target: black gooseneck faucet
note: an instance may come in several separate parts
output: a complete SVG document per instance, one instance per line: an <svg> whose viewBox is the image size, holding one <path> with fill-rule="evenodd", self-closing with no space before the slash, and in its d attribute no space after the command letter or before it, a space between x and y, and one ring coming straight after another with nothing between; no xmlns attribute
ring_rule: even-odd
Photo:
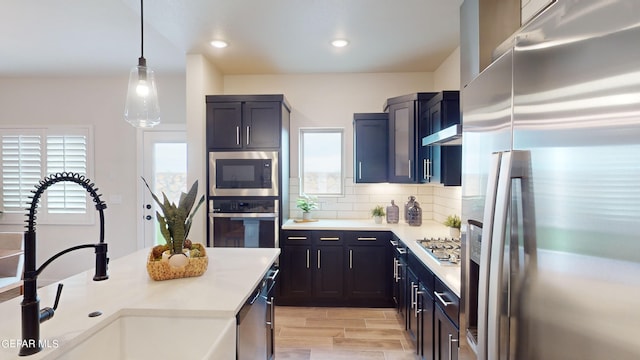
<svg viewBox="0 0 640 360"><path fill-rule="evenodd" d="M47 176L36 185L36 190L32 191L31 203L29 209L26 230L24 236L24 295L21 303L22 319L22 337L21 348L19 352L20 356L32 355L42 350L40 338L40 323L52 318L63 287L59 286L56 298L56 304L53 309L48 307L40 310L37 292L37 277L49 264L62 255L75 250L86 248L95 248L96 260L94 281L108 280L107 269L108 260L107 253L107 245L104 241L104 211L106 204L101 200L94 183L82 175L70 172L63 172ZM100 241L96 244L88 244L75 246L64 250L56 254L43 263L40 267L36 269L36 236L35 225L38 201L45 190L49 187L60 182L73 182L83 187L92 197L100 218Z"/></svg>

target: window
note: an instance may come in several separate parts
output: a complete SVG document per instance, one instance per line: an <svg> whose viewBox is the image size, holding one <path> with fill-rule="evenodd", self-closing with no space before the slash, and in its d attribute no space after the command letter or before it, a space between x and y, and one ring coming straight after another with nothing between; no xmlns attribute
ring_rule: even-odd
<svg viewBox="0 0 640 360"><path fill-rule="evenodd" d="M324 195L343 195L343 166L344 162L343 153L343 129L315 129L300 129L300 190L302 194L321 196Z"/></svg>
<svg viewBox="0 0 640 360"><path fill-rule="evenodd" d="M0 170L1 188L0 208L2 212L0 223L9 224L24 224L26 209L30 206L32 192L41 179L50 174L61 172L73 172L89 177L89 158L90 128L86 127L76 128L0 128L0 142L1 166ZM93 222L93 212L88 203L92 202L84 188L77 184L69 182L62 182L49 187L40 199L37 224L51 223L62 224L89 224Z"/></svg>

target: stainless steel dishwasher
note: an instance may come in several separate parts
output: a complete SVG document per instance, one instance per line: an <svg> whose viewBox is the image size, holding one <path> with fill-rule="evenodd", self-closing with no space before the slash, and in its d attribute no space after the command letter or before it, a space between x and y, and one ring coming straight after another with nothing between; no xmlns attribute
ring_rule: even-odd
<svg viewBox="0 0 640 360"><path fill-rule="evenodd" d="M273 298L274 289L279 270L274 267L269 270L266 275L251 294L237 315L237 360L248 360L269 359L273 358L274 305Z"/></svg>

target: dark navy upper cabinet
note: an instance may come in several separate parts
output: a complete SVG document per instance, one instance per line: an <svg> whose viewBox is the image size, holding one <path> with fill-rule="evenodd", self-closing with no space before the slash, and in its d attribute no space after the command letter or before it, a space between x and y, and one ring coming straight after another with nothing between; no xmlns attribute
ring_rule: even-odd
<svg viewBox="0 0 640 360"><path fill-rule="evenodd" d="M427 183L441 183L448 186L461 186L461 157L462 153L461 145L445 145L423 146L420 143L418 152L419 156L418 167L418 182ZM420 116L419 134L418 141L423 138L460 123L459 91L444 91L437 94L429 100Z"/></svg>
<svg viewBox="0 0 640 360"><path fill-rule="evenodd" d="M290 108L283 95L212 95L206 96L207 110L207 123L206 137L208 150L237 150L280 149L282 144L283 130L283 125L289 117Z"/></svg>
<svg viewBox="0 0 640 360"><path fill-rule="evenodd" d="M437 94L435 93L415 93L407 95L391 98L386 101L384 107L389 117L389 140L388 181L395 183L413 183L417 182L421 169L418 165L418 151L419 145L418 136L421 132L420 126L424 123L419 119L427 110L427 102Z"/></svg>
<svg viewBox="0 0 640 360"><path fill-rule="evenodd" d="M355 113L353 122L354 130L354 182L359 183L379 183L388 181L388 113Z"/></svg>

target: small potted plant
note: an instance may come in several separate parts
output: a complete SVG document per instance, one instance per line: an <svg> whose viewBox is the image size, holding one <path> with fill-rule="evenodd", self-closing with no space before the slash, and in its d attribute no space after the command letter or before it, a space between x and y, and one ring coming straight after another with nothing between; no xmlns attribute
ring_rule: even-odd
<svg viewBox="0 0 640 360"><path fill-rule="evenodd" d="M376 205L371 211L371 213L374 219L374 222L377 224L381 224L382 222L383 217L385 216L385 212L383 207L379 205Z"/></svg>
<svg viewBox="0 0 640 360"><path fill-rule="evenodd" d="M311 219L311 210L318 208L317 198L315 197L304 194L297 199L297 203L296 207L303 211L303 220L307 221Z"/></svg>
<svg viewBox="0 0 640 360"><path fill-rule="evenodd" d="M460 236L461 218L456 215L449 215L443 224L448 227L450 232L450 236L455 238L459 238Z"/></svg>
<svg viewBox="0 0 640 360"><path fill-rule="evenodd" d="M206 270L208 263L204 246L200 243L193 243L187 237L189 233L194 215L205 200L203 194L196 204L198 181L195 181L188 193L181 194L178 204L173 203L168 200L166 194L162 193L163 202L154 194L144 178L141 178L161 210L156 212L156 216L161 232L167 244L154 246L151 251L147 265L148 274L155 280L161 280L202 275Z"/></svg>

